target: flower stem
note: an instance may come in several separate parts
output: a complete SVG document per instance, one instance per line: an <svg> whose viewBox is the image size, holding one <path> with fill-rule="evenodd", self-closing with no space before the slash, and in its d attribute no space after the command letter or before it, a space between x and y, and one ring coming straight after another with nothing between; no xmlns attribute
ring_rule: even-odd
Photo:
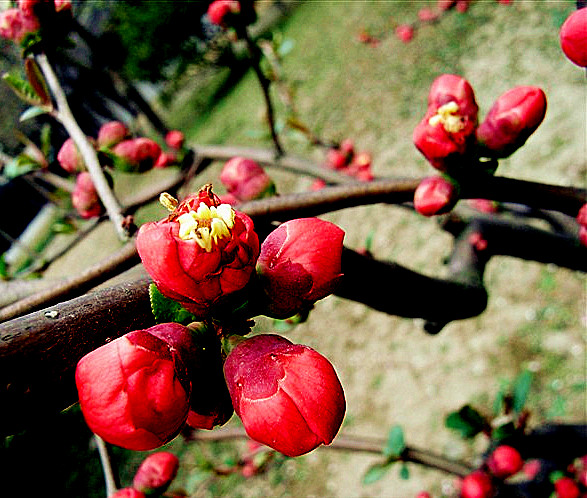
<svg viewBox="0 0 587 498"><path fill-rule="evenodd" d="M103 471L106 489L106 495L109 496L113 495L117 490L117 480L113 471L112 465L109 452L105 441L101 437L94 433L94 438L97 446Z"/></svg>
<svg viewBox="0 0 587 498"><path fill-rule="evenodd" d="M36 60L40 67L57 104L57 110L53 112L53 116L62 124L75 143L84 160L98 194L119 237L123 241L127 241L130 236L128 225L125 221L120 206L111 189L101 168L96 152L84 133L79 126L72 113L61 85L46 55L42 54L36 56Z"/></svg>

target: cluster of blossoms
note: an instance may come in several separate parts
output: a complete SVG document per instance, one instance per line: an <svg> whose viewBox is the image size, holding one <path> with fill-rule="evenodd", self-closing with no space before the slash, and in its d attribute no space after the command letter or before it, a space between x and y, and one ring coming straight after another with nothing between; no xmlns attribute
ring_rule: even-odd
<svg viewBox="0 0 587 498"><path fill-rule="evenodd" d="M123 488L111 495L110 498L145 498L148 496L160 496L167 490L175 478L179 468L179 459L172 453L165 451L159 451L151 454L144 459L135 474L132 482L132 486Z"/></svg>
<svg viewBox="0 0 587 498"><path fill-rule="evenodd" d="M324 165L326 168L341 172L346 175L351 176L361 181L372 181L374 177L371 170L372 164L372 157L370 153L365 151L357 152L354 144L352 140L347 138L342 141L337 147L330 147L327 151ZM325 186L324 180L316 180L312 186L312 190L319 190Z"/></svg>
<svg viewBox="0 0 587 498"><path fill-rule="evenodd" d="M53 16L60 15L71 17L72 5L70 0L54 0L50 1L38 0L18 0L16 7L11 7L0 12L0 36L21 45L28 37L34 35L40 30L42 25L54 22Z"/></svg>
<svg viewBox="0 0 587 498"><path fill-rule="evenodd" d="M481 173L494 173L497 159L507 157L520 148L541 123L546 113L546 96L540 88L531 86L520 86L512 88L497 98L482 122L478 124L478 108L473 89L467 80L457 75L443 74L434 81L429 92L427 113L413 131L413 143L434 168L443 173L423 180L416 190L414 197L414 204L417 211L426 216L441 214L450 211L459 199L459 180Z"/></svg>
<svg viewBox="0 0 587 498"><path fill-rule="evenodd" d="M153 449L173 439L185 425L206 430L223 424L236 412L251 438L288 456L298 456L332 441L339 429L345 412L345 400L342 386L330 362L316 351L276 335L264 334L243 338L243 332L230 321L223 325L217 325L231 310L240 309L255 302L251 316L262 314L276 318L286 318L306 311L317 301L332 293L341 276L341 260L344 232L334 224L315 218L294 219L280 225L260 243L250 218L222 201L206 186L179 202L167 194L162 194L161 201L171 212L165 219L140 226L136 244L143 264L161 294L183 306L197 320L186 326L173 322L161 323L148 329L130 332L89 353L78 362L76 380L81 408L89 428L108 442L134 450Z"/></svg>
<svg viewBox="0 0 587 498"><path fill-rule="evenodd" d="M111 121L101 125L96 139L89 137L89 141L95 148L98 153L101 164L128 172L143 172L153 168L164 168L180 161L184 153L183 145L184 139L183 134L177 130L170 131L165 138L167 150L163 150L161 146L153 140L145 137L132 137L128 128L124 123L117 121ZM103 213L103 207L90 175L86 170L84 159L72 138L68 138L62 145L57 155L58 164L67 172L76 175L76 181L72 197L72 204L82 218L90 218L98 216Z"/></svg>

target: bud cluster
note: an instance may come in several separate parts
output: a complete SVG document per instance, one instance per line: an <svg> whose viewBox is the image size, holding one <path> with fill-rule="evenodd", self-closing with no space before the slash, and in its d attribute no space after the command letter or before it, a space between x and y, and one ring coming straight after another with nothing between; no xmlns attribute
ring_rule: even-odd
<svg viewBox="0 0 587 498"><path fill-rule="evenodd" d="M355 178L360 181L372 181L374 177L372 173L372 157L370 153L366 151L356 152L354 142L349 138L345 138L338 146L329 148L327 151L324 165L326 168L338 171L344 174ZM318 180L312 186L312 190L317 190L325 186L324 181Z"/></svg>
<svg viewBox="0 0 587 498"><path fill-rule="evenodd" d="M478 124L478 107L472 86L467 80L457 75L443 74L434 81L429 91L427 113L413 131L413 143L435 169L443 173L442 177L427 178L416 191L414 202L417 211L427 216L444 213L451 210L458 200L458 184L466 178L494 172L499 158L506 158L523 145L544 119L546 111L546 96L539 87L521 86L512 88L497 98L482 122Z"/></svg>

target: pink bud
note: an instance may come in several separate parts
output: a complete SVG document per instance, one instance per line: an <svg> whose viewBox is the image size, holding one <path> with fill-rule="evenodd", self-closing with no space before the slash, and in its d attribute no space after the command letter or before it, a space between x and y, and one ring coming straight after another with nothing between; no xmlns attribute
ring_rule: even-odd
<svg viewBox="0 0 587 498"><path fill-rule="evenodd" d="M426 7L422 8L418 11L418 17L420 21L425 22L432 22L438 19L439 16L438 13L431 9Z"/></svg>
<svg viewBox="0 0 587 498"><path fill-rule="evenodd" d="M8 8L0 13L0 36L19 44L26 36L39 30L40 26L38 19L34 14L28 14L23 11L16 8Z"/></svg>
<svg viewBox="0 0 587 498"><path fill-rule="evenodd" d="M109 498L146 498L146 495L142 492L130 487L128 488L124 488L120 489L110 496Z"/></svg>
<svg viewBox="0 0 587 498"><path fill-rule="evenodd" d="M224 367L225 377L236 413L241 419L248 435L253 439L289 456L300 456L323 444L329 444L337 434L343 420L346 406L343 389L333 367L327 359L307 346L293 344L285 338L275 335L257 335L243 341L228 355Z"/></svg>
<svg viewBox="0 0 587 498"><path fill-rule="evenodd" d="M556 498L579 498L580 494L580 491L577 485L573 479L569 477L560 477L554 484L555 494Z"/></svg>
<svg viewBox="0 0 587 498"><path fill-rule="evenodd" d="M334 148L330 148L327 152L326 159L326 166L331 169L340 170L347 166L348 162L348 158L347 154L343 152L339 149Z"/></svg>
<svg viewBox="0 0 587 498"><path fill-rule="evenodd" d="M313 191L317 191L323 189L327 185L325 181L322 179L318 179L314 180L310 187L310 190Z"/></svg>
<svg viewBox="0 0 587 498"><path fill-rule="evenodd" d="M447 113L453 114L461 120L461 126L468 132L472 132L477 123L478 105L477 105L473 89L470 83L461 76L447 73L439 76L434 80L429 91L428 100L428 105L431 110L436 111L441 107L452 102L456 103L456 108L453 113L452 109L448 109Z"/></svg>
<svg viewBox="0 0 587 498"><path fill-rule="evenodd" d="M146 270L164 295L179 302L187 309L200 318L204 318L215 304L226 295L242 289L248 282L254 270L259 251L259 242L251 219L243 213L234 210L227 204L221 204L220 200L211 190L211 186L205 186L198 193L192 194L182 201L169 216L157 222L146 223L140 227L136 243L138 252Z"/></svg>
<svg viewBox="0 0 587 498"><path fill-rule="evenodd" d="M302 311L317 301L332 293L342 276L341 269L341 261L344 233L340 228L332 223L316 218L303 218L287 221L271 232L262 244L257 268L266 296L269 315L278 318L288 318Z"/></svg>
<svg viewBox="0 0 587 498"><path fill-rule="evenodd" d="M348 138L343 140L340 144L339 149L347 158L347 160L351 158L354 154L355 150L353 141Z"/></svg>
<svg viewBox="0 0 587 498"><path fill-rule="evenodd" d="M165 451L161 451L149 455L143 460L136 473L133 480L133 487L139 491L148 494L161 494L167 489L177 474L179 466L179 460L174 454Z"/></svg>
<svg viewBox="0 0 587 498"><path fill-rule="evenodd" d="M464 13L468 10L470 2L470 0L457 0L455 9L460 13Z"/></svg>
<svg viewBox="0 0 587 498"><path fill-rule="evenodd" d="M490 477L482 471L478 470L464 477L461 483L461 489L460 494L461 498L490 498L493 494L493 486Z"/></svg>
<svg viewBox="0 0 587 498"><path fill-rule="evenodd" d="M190 358L185 352L191 339L190 330L176 323L163 323L145 330L136 330L116 339L85 355L78 363L75 378L82 412L89 428L108 442L128 449L140 451L154 449L168 442L176 436L187 417L191 387L186 364Z"/></svg>
<svg viewBox="0 0 587 498"><path fill-rule="evenodd" d="M524 464L524 462L519 452L513 447L506 445L500 445L493 450L488 459L487 464L492 475L500 479L504 479L513 475L520 471Z"/></svg>
<svg viewBox="0 0 587 498"><path fill-rule="evenodd" d="M74 190L72 193L72 203L77 212L85 219L87 219L100 216L104 210L98 194L96 190L89 172L82 172L77 175Z"/></svg>
<svg viewBox="0 0 587 498"><path fill-rule="evenodd" d="M525 462L522 468L523 473L529 480L533 480L538 474L540 472L541 466L540 460L536 459L532 459Z"/></svg>
<svg viewBox="0 0 587 498"><path fill-rule="evenodd" d="M476 131L477 142L483 147L483 152L490 157L507 157L524 144L528 138L540 124L545 116L547 104L544 92L539 87L521 86L510 89L499 97L489 111L485 119L479 126Z"/></svg>
<svg viewBox="0 0 587 498"><path fill-rule="evenodd" d="M410 42L414 36L414 29L412 25L406 24L400 24L395 30L396 37L403 42L406 43Z"/></svg>
<svg viewBox="0 0 587 498"><path fill-rule="evenodd" d="M431 494L425 491L420 491L416 496L416 498L432 498Z"/></svg>
<svg viewBox="0 0 587 498"><path fill-rule="evenodd" d="M437 5L440 10L444 11L448 10L454 6L456 2L456 0L437 0Z"/></svg>
<svg viewBox="0 0 587 498"><path fill-rule="evenodd" d="M142 172L151 169L157 161L158 158L161 153L161 147L151 139L144 137L130 139L124 140L113 147L112 152L119 160L116 165L125 171Z"/></svg>
<svg viewBox="0 0 587 498"><path fill-rule="evenodd" d="M165 139L167 146L173 149L178 150L182 148L184 144L185 140L185 136L181 131L177 130L171 130L166 134Z"/></svg>
<svg viewBox="0 0 587 498"><path fill-rule="evenodd" d="M499 204L495 201L487 199L469 199L468 204L474 209L481 212L491 214L499 212Z"/></svg>
<svg viewBox="0 0 587 498"><path fill-rule="evenodd" d="M255 162L249 159L237 156L226 162L220 174L220 179L230 193L240 201L246 201L261 198L275 194L275 185L264 169Z"/></svg>
<svg viewBox="0 0 587 498"><path fill-rule="evenodd" d="M374 177L371 171L372 157L370 153L366 152L360 152L354 156L351 163L348 167L345 172L350 175L353 176L361 181L372 181Z"/></svg>
<svg viewBox="0 0 587 498"><path fill-rule="evenodd" d="M587 67L587 8L583 7L574 11L567 18L561 27L559 32L560 44L563 51L567 58L575 64L581 67Z"/></svg>
<svg viewBox="0 0 587 498"><path fill-rule="evenodd" d="M129 130L125 124L119 121L111 121L102 125L98 131L97 144L98 148L107 147L112 147L125 139L129 136Z"/></svg>
<svg viewBox="0 0 587 498"><path fill-rule="evenodd" d="M446 213L451 210L459 199L459 188L453 181L441 176L431 176L422 180L416 189L414 195L414 206L417 212L425 216L432 216Z"/></svg>
<svg viewBox="0 0 587 498"><path fill-rule="evenodd" d="M580 209L576 218L576 219L580 226L587 227L587 204L586 202Z"/></svg>
<svg viewBox="0 0 587 498"><path fill-rule="evenodd" d="M215 0L209 5L207 13L211 23L221 26L225 26L227 24L227 20L230 15L238 14L240 11L240 2L233 0Z"/></svg>
<svg viewBox="0 0 587 498"><path fill-rule="evenodd" d="M153 167L159 169L165 168L176 163L177 163L177 157L174 152L170 152L162 151L159 155Z"/></svg>
<svg viewBox="0 0 587 498"><path fill-rule="evenodd" d="M68 138L61 147L57 155L57 160L64 170L70 173L77 173L85 170L85 164L83 158L74 142L72 138Z"/></svg>

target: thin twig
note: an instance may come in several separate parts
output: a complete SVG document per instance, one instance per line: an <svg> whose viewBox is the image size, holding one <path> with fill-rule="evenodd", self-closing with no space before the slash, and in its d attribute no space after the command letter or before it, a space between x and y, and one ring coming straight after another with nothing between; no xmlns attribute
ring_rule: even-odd
<svg viewBox="0 0 587 498"><path fill-rule="evenodd" d="M62 123L73 140L84 160L98 194L119 237L123 241L128 240L130 236L127 225L122 214L120 206L111 189L105 177L99 162L96 152L84 133L79 126L70 109L64 92L45 54L40 54L35 57L45 77L57 104L57 110L51 114Z"/></svg>
<svg viewBox="0 0 587 498"><path fill-rule="evenodd" d="M106 443L101 437L94 433L94 438L96 443L105 480L106 494L108 497L112 495L116 492L118 487L116 478L114 473L110 456Z"/></svg>

